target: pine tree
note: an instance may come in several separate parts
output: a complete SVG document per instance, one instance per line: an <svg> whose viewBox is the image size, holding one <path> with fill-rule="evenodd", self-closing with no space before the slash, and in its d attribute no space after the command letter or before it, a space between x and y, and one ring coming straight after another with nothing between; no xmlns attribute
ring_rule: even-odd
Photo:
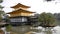
<svg viewBox="0 0 60 34"><path fill-rule="evenodd" d="M54 15L50 13L46 13L44 12L40 14L39 21L41 24L41 26L55 26L56 23L54 22L56 21Z"/></svg>
<svg viewBox="0 0 60 34"><path fill-rule="evenodd" d="M3 10L4 7L0 5L0 21L1 23L2 19L6 22L9 22L10 21L8 16ZM0 0L0 3L4 2L2 1L4 0Z"/></svg>
<svg viewBox="0 0 60 34"><path fill-rule="evenodd" d="M2 10L4 7L0 5L0 21L2 21L3 17L1 17L5 14L3 10ZM0 0L0 3L4 2L2 1L4 0Z"/></svg>

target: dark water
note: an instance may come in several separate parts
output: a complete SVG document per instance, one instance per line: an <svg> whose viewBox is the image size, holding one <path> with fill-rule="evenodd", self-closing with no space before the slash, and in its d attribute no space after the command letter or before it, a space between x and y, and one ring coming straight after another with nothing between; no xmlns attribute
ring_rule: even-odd
<svg viewBox="0 0 60 34"><path fill-rule="evenodd" d="M17 27L12 27L12 31L18 34L60 34L60 26L53 27L47 28L49 27L45 28L41 27L42 26L37 27L27 26L15 26Z"/></svg>

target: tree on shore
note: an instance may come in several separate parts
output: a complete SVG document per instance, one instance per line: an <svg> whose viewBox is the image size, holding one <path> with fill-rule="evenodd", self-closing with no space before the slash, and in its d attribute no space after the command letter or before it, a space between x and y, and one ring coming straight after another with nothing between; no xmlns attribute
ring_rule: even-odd
<svg viewBox="0 0 60 34"><path fill-rule="evenodd" d="M4 7L1 5L0 6L0 22L4 20L6 22L10 22L9 17L3 10ZM0 3L4 2L2 1L4 0L0 0Z"/></svg>
<svg viewBox="0 0 60 34"><path fill-rule="evenodd" d="M0 5L0 23L2 21L2 17L4 13L4 11L2 10L4 7ZM0 3L4 2L2 1L4 0L0 0Z"/></svg>
<svg viewBox="0 0 60 34"><path fill-rule="evenodd" d="M51 26L55 26L56 22L55 24L55 19L53 14L49 13L42 12L44 13L41 13L38 20L39 20L41 26L46 26L50 27Z"/></svg>

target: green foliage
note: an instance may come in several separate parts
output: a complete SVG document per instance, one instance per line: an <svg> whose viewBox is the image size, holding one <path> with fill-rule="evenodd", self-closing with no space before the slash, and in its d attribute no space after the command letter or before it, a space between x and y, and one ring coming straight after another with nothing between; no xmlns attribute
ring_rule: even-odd
<svg viewBox="0 0 60 34"><path fill-rule="evenodd" d="M0 0L0 3L4 2L2 1L4 0Z"/></svg>
<svg viewBox="0 0 60 34"><path fill-rule="evenodd" d="M2 16L6 13L4 11L0 11L0 21L2 21L3 17Z"/></svg>
<svg viewBox="0 0 60 34"><path fill-rule="evenodd" d="M7 32L11 31L12 25L8 25L7 27L6 25L6 31L9 31Z"/></svg>
<svg viewBox="0 0 60 34"><path fill-rule="evenodd" d="M39 19L38 19L41 24L41 25L45 26L49 26L50 24L50 26L55 25L55 19L53 14L49 13L46 13L44 12L40 14Z"/></svg>
<svg viewBox="0 0 60 34"><path fill-rule="evenodd" d="M1 9L5 8L0 5L0 23L2 21L3 17L2 16L6 13ZM4 0L0 0L0 3L4 2L2 1Z"/></svg>
<svg viewBox="0 0 60 34"><path fill-rule="evenodd" d="M0 9L3 9L4 7L0 5Z"/></svg>
<svg viewBox="0 0 60 34"><path fill-rule="evenodd" d="M1 22L3 18L1 17L4 16L6 17L4 19L6 23L7 21L8 23L9 19L8 15L5 15L7 14L3 11L2 10L3 8L5 8L0 5L0 20Z"/></svg>
<svg viewBox="0 0 60 34"><path fill-rule="evenodd" d="M0 5L0 21L2 21L2 17L5 13L2 9L4 8ZM2 0L0 0L0 1L1 1Z"/></svg>

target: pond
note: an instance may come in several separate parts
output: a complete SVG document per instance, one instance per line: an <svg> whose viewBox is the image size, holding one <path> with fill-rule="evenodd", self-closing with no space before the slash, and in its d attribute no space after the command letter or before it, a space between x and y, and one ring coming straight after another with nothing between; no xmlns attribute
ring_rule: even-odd
<svg viewBox="0 0 60 34"><path fill-rule="evenodd" d="M18 34L60 34L60 26L52 27L47 28L49 27L45 28L44 28L40 26L36 27L28 26L14 26L16 27L12 27L12 32L14 32Z"/></svg>

